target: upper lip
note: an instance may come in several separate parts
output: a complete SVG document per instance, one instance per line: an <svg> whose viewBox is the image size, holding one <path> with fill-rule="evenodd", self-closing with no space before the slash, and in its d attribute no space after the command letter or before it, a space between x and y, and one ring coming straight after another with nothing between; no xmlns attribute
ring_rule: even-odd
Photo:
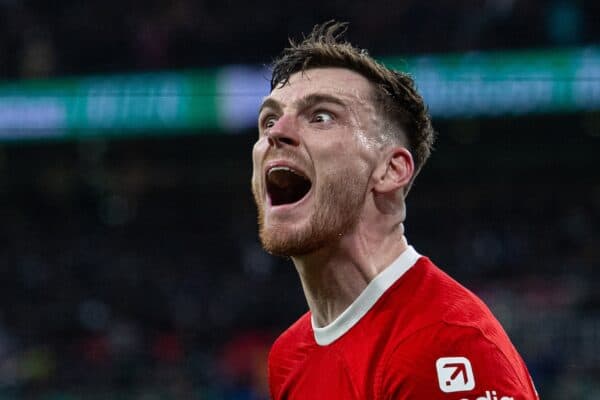
<svg viewBox="0 0 600 400"><path fill-rule="evenodd" d="M264 173L265 178L267 177L268 173L272 168L277 167L286 167L291 169L295 172L310 180L308 176L302 169L291 162L286 160L273 160L268 162L265 166Z"/></svg>

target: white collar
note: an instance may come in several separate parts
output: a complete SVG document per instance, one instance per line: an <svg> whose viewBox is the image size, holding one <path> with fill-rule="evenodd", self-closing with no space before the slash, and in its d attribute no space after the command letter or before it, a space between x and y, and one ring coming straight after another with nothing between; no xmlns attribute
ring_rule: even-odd
<svg viewBox="0 0 600 400"><path fill-rule="evenodd" d="M386 268L375 277L349 307L344 310L335 320L328 325L323 327L318 328L312 315L311 316L311 322L317 344L324 346L329 345L349 331L373 306L382 295L407 271L412 267L421 256L412 246L408 246L404 252Z"/></svg>

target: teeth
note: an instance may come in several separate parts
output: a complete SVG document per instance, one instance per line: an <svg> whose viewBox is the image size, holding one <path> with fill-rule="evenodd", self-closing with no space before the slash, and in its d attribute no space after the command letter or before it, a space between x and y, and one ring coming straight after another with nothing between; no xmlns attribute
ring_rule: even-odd
<svg viewBox="0 0 600 400"><path fill-rule="evenodd" d="M273 167L268 170L268 174L271 174L272 172L279 171L288 171L297 174L297 172L291 168L284 166L277 166Z"/></svg>

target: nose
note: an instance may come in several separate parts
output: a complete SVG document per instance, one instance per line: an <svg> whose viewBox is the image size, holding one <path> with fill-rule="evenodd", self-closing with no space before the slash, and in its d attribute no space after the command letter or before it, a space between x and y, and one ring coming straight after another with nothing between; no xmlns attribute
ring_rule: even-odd
<svg viewBox="0 0 600 400"><path fill-rule="evenodd" d="M283 114L267 132L268 141L270 146L277 147L282 147L287 145L292 146L297 146L299 143L297 129L291 116Z"/></svg>

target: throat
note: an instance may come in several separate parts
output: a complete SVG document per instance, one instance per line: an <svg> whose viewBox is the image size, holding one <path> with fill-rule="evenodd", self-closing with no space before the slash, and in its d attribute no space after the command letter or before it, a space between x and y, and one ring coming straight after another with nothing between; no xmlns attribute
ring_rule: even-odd
<svg viewBox="0 0 600 400"><path fill-rule="evenodd" d="M300 277L304 293L316 327L327 327L349 308L370 308L370 302L374 302L417 260L418 254L408 245L404 236L397 237L393 235L394 240L383 246L386 240L382 240L377 248L367 251L368 246L361 251L362 246L354 240L339 244L333 249L324 249L315 254L292 258ZM377 278L379 284L369 287L370 283ZM361 302L360 307L355 307L355 303L359 297ZM348 317L355 318L354 314Z"/></svg>
<svg viewBox="0 0 600 400"><path fill-rule="evenodd" d="M309 268L305 263L301 266L296 265L301 280L304 293L315 324L319 327L324 327L329 325L333 322L346 310L350 307L366 288L370 281L360 269L351 264L333 266L333 265L326 266L322 264L316 268Z"/></svg>

